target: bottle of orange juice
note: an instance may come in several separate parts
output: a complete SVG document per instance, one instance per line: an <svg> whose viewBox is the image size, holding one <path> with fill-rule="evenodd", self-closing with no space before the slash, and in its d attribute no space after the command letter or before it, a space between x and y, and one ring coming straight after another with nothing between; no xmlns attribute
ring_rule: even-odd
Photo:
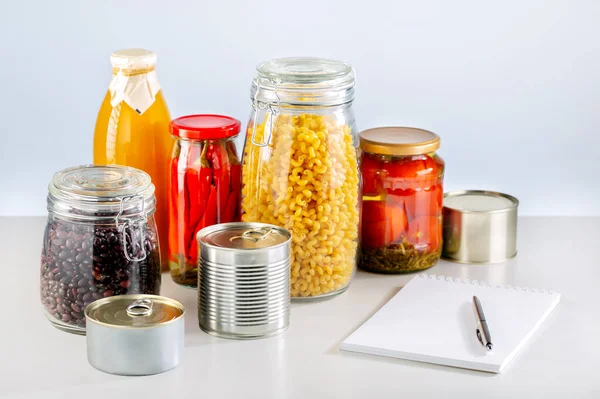
<svg viewBox="0 0 600 399"><path fill-rule="evenodd" d="M155 69L157 57L155 53L142 49L118 50L111 55L112 73L112 80L97 117L94 139L94 164L115 164L131 166L143 170L149 174L156 188L156 212L155 217L160 241L161 263L164 269L168 269L168 165L173 144L172 137L169 132L170 115L158 81Z"/></svg>

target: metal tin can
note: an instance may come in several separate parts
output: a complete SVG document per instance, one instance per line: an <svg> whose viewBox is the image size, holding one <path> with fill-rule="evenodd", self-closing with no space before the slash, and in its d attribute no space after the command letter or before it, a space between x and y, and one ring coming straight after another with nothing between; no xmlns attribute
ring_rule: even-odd
<svg viewBox="0 0 600 399"><path fill-rule="evenodd" d="M282 333L289 326L290 298L290 264L291 235L288 231L280 227L268 224L239 222L220 224L204 228L197 235L200 251L198 267L198 315L200 328L209 334L225 338L242 339L264 338Z"/></svg>
<svg viewBox="0 0 600 399"><path fill-rule="evenodd" d="M498 192L475 190L448 192L444 195L443 217L443 242L442 257L454 261L462 263L496 263L505 261L515 256L517 252L516 244L517 232L517 213L519 202L515 197Z"/></svg>
<svg viewBox="0 0 600 399"><path fill-rule="evenodd" d="M88 305L85 311L87 326L87 350L88 360L93 367L107 373L123 375L148 375L160 373L176 367L183 358L184 344L184 318L185 310L182 304L169 298L153 295L121 295L98 300Z"/></svg>

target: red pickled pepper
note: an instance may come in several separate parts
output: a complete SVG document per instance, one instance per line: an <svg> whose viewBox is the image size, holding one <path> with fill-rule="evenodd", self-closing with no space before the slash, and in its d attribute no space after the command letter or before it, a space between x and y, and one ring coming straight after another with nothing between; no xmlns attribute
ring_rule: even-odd
<svg viewBox="0 0 600 399"><path fill-rule="evenodd" d="M217 196L218 212L217 219L219 223L223 223L225 220L223 214L227 205L230 186L230 180L231 166L229 162L227 149L225 147L224 143L216 141L208 145L207 157L211 164L214 175L214 181L217 191Z"/></svg>
<svg viewBox="0 0 600 399"><path fill-rule="evenodd" d="M231 186L226 206L223 213L223 222L229 222L236 221L238 218L240 197L241 181L241 165L231 165Z"/></svg>
<svg viewBox="0 0 600 399"><path fill-rule="evenodd" d="M179 157L175 157L176 168L174 168L172 180L176 186L174 192L175 198L177 219L177 249L179 253L184 254L187 247L187 240L185 235L181 235L186 230L189 219L189 208L190 200L188 191L185 188L185 179L187 171L187 160L190 155L189 148L182 147Z"/></svg>
<svg viewBox="0 0 600 399"><path fill-rule="evenodd" d="M206 206L206 209L202 218L195 227L194 230L195 231L194 235L203 228L215 224L217 221L217 190L214 185L210 185L210 189ZM197 262L198 250L198 245L194 237L187 248L188 249L187 254L188 262L193 263Z"/></svg>
<svg viewBox="0 0 600 399"><path fill-rule="evenodd" d="M192 229L199 218L199 211L196 198L198 191L199 173L194 164L200 159L200 150L194 142L189 143L189 157L188 155L183 187L189 200L187 204L187 217L186 217L183 231L184 241L184 248L188 248L190 239L193 233Z"/></svg>
<svg viewBox="0 0 600 399"><path fill-rule="evenodd" d="M178 189L178 157L174 156L171 160L170 170L169 205L169 218L170 222L169 233L169 253L180 253L184 248L180 244L178 234L181 221L178 216L178 200L179 196Z"/></svg>
<svg viewBox="0 0 600 399"><path fill-rule="evenodd" d="M204 215L211 185L213 181L213 172L206 157L208 145L205 143L191 144L195 148L194 155L191 159L191 163L188 163L188 167L186 175L186 188L188 191L190 199L190 214L189 219L186 224L186 233L185 231L186 243L185 248L189 248L189 241L195 241L196 232L194 228Z"/></svg>
<svg viewBox="0 0 600 399"><path fill-rule="evenodd" d="M238 160L236 151L233 142L229 142L227 148L227 154L230 166L230 188L226 206L224 213L223 222L231 222L239 220L240 216L240 210L241 182L241 165Z"/></svg>

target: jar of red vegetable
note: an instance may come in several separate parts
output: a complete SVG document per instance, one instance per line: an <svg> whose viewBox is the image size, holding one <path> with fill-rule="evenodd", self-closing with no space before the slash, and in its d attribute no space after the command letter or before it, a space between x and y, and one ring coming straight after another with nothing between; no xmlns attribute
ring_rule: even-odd
<svg viewBox="0 0 600 399"><path fill-rule="evenodd" d="M416 271L428 268L436 264L441 254L442 227L441 220L443 189L444 160L434 152L440 147L440 138L435 134L425 130L402 127L388 127L366 130L360 134L362 181L363 185L361 235L362 252L359 266L365 270L384 273L399 273Z"/></svg>
<svg viewBox="0 0 600 399"><path fill-rule="evenodd" d="M197 286L197 269L198 245L195 237L197 232L203 228L212 224L240 221L241 167L234 141L240 131L240 121L226 116L202 114L181 117L171 122L171 133L176 139L170 164L170 184L169 207L170 216L169 239L169 260L171 276L176 283L193 288Z"/></svg>

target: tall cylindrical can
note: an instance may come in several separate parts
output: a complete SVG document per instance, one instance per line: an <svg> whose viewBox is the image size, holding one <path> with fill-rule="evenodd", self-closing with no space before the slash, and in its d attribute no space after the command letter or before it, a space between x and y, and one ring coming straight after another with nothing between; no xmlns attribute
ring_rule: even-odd
<svg viewBox="0 0 600 399"><path fill-rule="evenodd" d="M240 222L220 224L205 228L197 234L200 251L198 267L198 315L200 328L210 334L225 338L248 339L268 337L282 333L289 325L290 301L290 262L291 234L283 228L269 224Z"/></svg>

